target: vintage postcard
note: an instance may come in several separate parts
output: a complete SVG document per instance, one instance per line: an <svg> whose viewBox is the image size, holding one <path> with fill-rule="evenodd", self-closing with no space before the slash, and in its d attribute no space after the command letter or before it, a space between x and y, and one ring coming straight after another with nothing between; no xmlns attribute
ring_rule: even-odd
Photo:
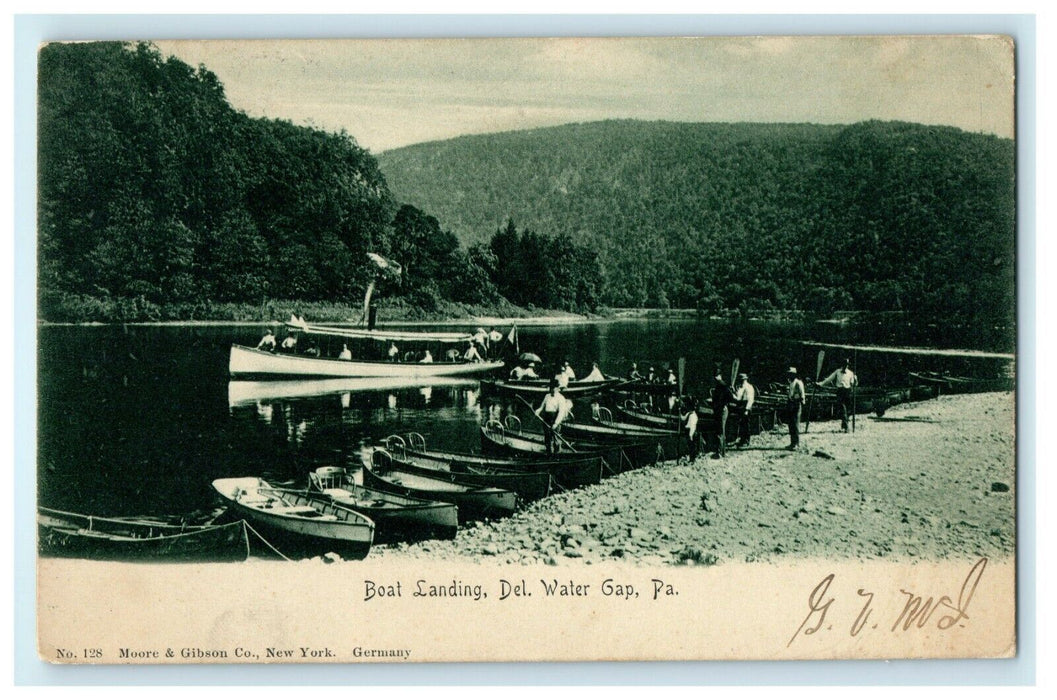
<svg viewBox="0 0 1057 700"><path fill-rule="evenodd" d="M56 664L151 664L769 659L1000 658L1017 654L1015 42L1005 35L534 39L49 42L38 49L37 652Z"/></svg>

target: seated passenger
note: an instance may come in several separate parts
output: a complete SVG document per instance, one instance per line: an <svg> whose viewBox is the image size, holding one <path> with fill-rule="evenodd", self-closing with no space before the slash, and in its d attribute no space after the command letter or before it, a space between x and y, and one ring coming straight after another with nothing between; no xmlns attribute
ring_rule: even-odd
<svg viewBox="0 0 1057 700"><path fill-rule="evenodd" d="M597 362L592 364L592 371L585 377L583 381L592 382L596 382L605 381L605 377L598 366Z"/></svg>
<svg viewBox="0 0 1057 700"><path fill-rule="evenodd" d="M483 360L475 344L471 340L462 358L467 362L482 362Z"/></svg>
<svg viewBox="0 0 1057 700"><path fill-rule="evenodd" d="M268 329L256 347L259 350L274 352L276 348L276 340L272 330Z"/></svg>
<svg viewBox="0 0 1057 700"><path fill-rule="evenodd" d="M387 352L387 357L390 362L394 362L398 361L399 355L399 351L395 343L391 342Z"/></svg>
<svg viewBox="0 0 1057 700"><path fill-rule="evenodd" d="M297 344L297 340L292 331L290 331L285 339L282 341L281 348L283 352L291 353L295 352Z"/></svg>
<svg viewBox="0 0 1057 700"><path fill-rule="evenodd" d="M427 349L423 357L420 361L420 363L433 363L433 358L430 351Z"/></svg>
<svg viewBox="0 0 1057 700"><path fill-rule="evenodd" d="M352 355L350 350L347 345L348 344L343 344L343 348L341 352L338 357L339 360L352 361Z"/></svg>

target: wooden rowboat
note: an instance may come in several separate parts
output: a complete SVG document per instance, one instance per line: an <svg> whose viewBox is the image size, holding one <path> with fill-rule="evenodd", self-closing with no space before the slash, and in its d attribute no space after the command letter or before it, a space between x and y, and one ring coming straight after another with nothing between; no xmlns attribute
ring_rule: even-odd
<svg viewBox="0 0 1057 700"><path fill-rule="evenodd" d="M498 483L490 484L517 491L523 500L534 500L548 495L552 484L564 490L599 483L607 466L604 458L597 454L566 453L546 458L535 456L529 460L523 457L506 458L495 456L426 449L424 437L417 433L410 433L406 441L401 436L391 435L385 441L385 445L397 461L402 461L405 456L414 460L425 460L436 465L444 465L461 480L471 483L488 484L487 476L496 475L528 475L532 477L528 484L513 479L506 484ZM465 479L464 476L482 477L478 479Z"/></svg>
<svg viewBox="0 0 1057 700"><path fill-rule="evenodd" d="M38 551L43 556L129 561L243 561L250 555L246 524L243 520L221 525L176 525L141 519L105 518L38 507Z"/></svg>
<svg viewBox="0 0 1057 700"><path fill-rule="evenodd" d="M450 539L455 537L458 527L458 510L455 504L414 498L369 488L356 483L354 478L343 468L330 466L319 468L309 474L309 487L312 492L322 494L336 503L366 515L376 523L375 540L424 539L433 538Z"/></svg>
<svg viewBox="0 0 1057 700"><path fill-rule="evenodd" d="M383 448L375 448L367 454L363 469L363 479L366 486L387 492L423 499L457 504L460 521L502 517L514 512L517 505L517 495L509 490L460 482L455 480L441 479L405 470L397 466L390 453Z"/></svg>
<svg viewBox="0 0 1057 700"><path fill-rule="evenodd" d="M358 377L425 378L443 376L463 376L487 373L503 367L503 362L457 362L412 363L379 361L343 360L270 352L234 344L231 348L229 360L229 373L233 376L282 377Z"/></svg>
<svg viewBox="0 0 1057 700"><path fill-rule="evenodd" d="M529 401L540 399L550 391L548 381L517 381L481 380L482 391L500 395L519 396ZM573 382L567 387L561 389L562 395L571 398L582 398L596 395L613 389L623 384L620 380L606 380L595 382Z"/></svg>
<svg viewBox="0 0 1057 700"><path fill-rule="evenodd" d="M521 471L504 469L487 465L465 469L457 469L446 459L411 453L407 451L390 451L393 465L401 470L452 482L499 488L512 491L525 501L537 500L550 494L551 475L546 471Z"/></svg>
<svg viewBox="0 0 1057 700"><path fill-rule="evenodd" d="M515 457L525 459L550 459L558 456L581 455L600 456L605 460L609 473L616 473L654 463L660 458L654 445L646 444L601 444L582 441L558 441L559 451L557 455L547 453L543 435L538 433L520 432L510 432L495 421L490 422L481 428L482 450L485 454Z"/></svg>
<svg viewBox="0 0 1057 700"><path fill-rule="evenodd" d="M362 559L367 556L373 541L375 526L370 518L319 495L277 489L258 477L216 479L211 484L221 497L236 513L245 518L258 529L284 553L311 556L333 552L349 559Z"/></svg>

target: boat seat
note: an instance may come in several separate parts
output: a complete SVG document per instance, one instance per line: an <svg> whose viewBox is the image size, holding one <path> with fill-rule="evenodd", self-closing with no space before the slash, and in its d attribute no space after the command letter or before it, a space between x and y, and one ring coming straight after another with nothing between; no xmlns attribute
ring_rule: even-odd
<svg viewBox="0 0 1057 700"><path fill-rule="evenodd" d="M272 509L279 514L305 517L321 517L322 514L317 510L309 506L283 506Z"/></svg>

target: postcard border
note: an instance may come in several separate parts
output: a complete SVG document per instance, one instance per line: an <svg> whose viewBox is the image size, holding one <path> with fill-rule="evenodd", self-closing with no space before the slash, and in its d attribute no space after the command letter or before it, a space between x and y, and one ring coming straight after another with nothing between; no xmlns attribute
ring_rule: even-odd
<svg viewBox="0 0 1057 700"><path fill-rule="evenodd" d="M48 39L211 38L253 38L595 35L600 36L775 34L1009 34L1017 46L1017 209L1018 377L1036 377L1035 278L1036 19L1031 15L828 15L518 16L328 16L324 26L316 16L24 15L15 17L14 170L20 177L15 181L14 292L14 387L13 417L15 542L14 557L14 678L16 685L154 685L481 684L641 684L706 684L711 685L1030 684L1035 682L1036 626L1036 542L1035 383L1019 381L1017 403L1018 657L996 661L688 662L459 664L316 666L307 678L303 667L80 667L47 665L36 656L35 548L34 543L36 386L35 381L35 77L37 45Z"/></svg>

